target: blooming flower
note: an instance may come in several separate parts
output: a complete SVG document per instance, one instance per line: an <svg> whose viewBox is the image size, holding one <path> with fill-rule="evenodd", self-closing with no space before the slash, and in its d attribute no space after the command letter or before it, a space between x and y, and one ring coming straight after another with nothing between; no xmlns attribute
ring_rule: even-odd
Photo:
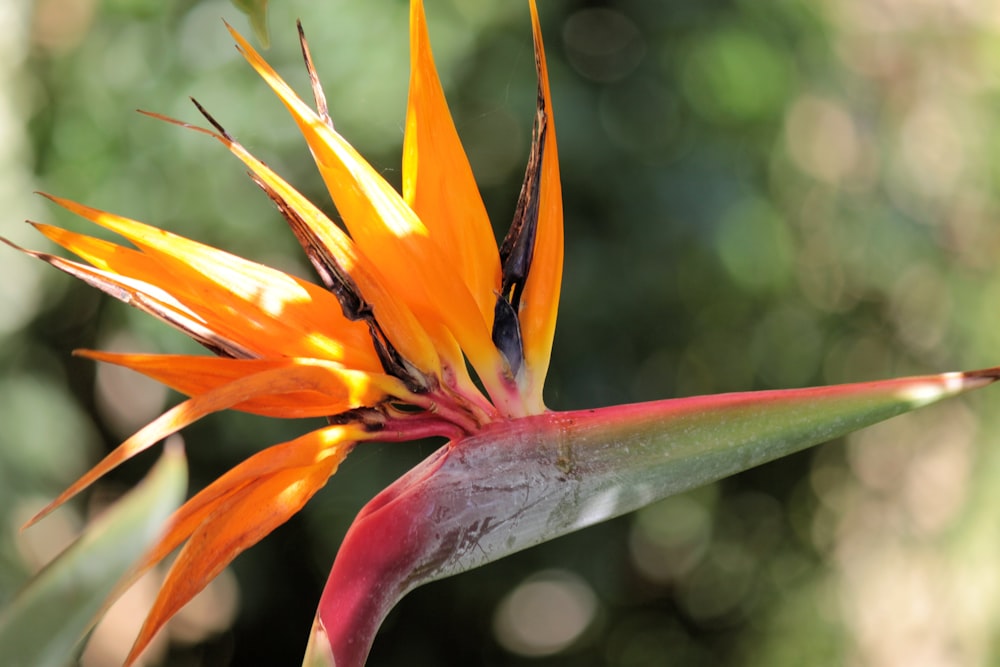
<svg viewBox="0 0 1000 667"><path fill-rule="evenodd" d="M326 416L330 425L253 455L190 499L173 517L170 528L139 570L146 570L183 544L132 652L134 658L166 621L238 555L296 513L326 482L356 443L368 440L408 440L431 435L459 438L495 421L543 413L542 388L552 344L562 265L562 214L555 138L545 60L535 5L531 3L539 84L533 143L523 187L510 233L499 248L446 103L431 53L421 1L411 5L411 70L400 196L333 127L304 36L301 41L317 108L302 101L246 40L230 27L241 53L285 105L304 136L347 232L237 142L199 105L214 129L192 128L216 138L239 158L288 222L323 282L320 286L153 227L54 196L48 199L129 240L136 249L39 223L37 230L82 259L85 264L38 252L26 252L183 331L218 356L132 354L80 351L82 356L134 369L191 396L124 442L44 509L34 522L131 457L208 413L231 408L279 418ZM468 365L486 391L478 390Z"/></svg>
<svg viewBox="0 0 1000 667"><path fill-rule="evenodd" d="M303 102L242 36L230 29L242 54L284 104L304 136L346 231L229 135L198 103L209 130L148 113L213 137L240 159L292 228L320 278L317 285L142 223L50 195L48 199L129 240L134 248L42 224L35 228L84 262L24 251L180 329L217 356L123 354L81 350L82 356L135 369L190 397L130 437L37 515L36 521L124 461L207 414L230 408L279 418L327 417L328 426L254 454L195 495L176 512L163 536L132 573L132 580L181 547L128 659L133 661L165 622L239 554L292 516L322 487L357 443L443 436L451 443L373 499L354 523L334 566L318 613L312 650L341 667L362 664L375 631L388 609L409 589L683 490L955 393L993 382L997 369L821 389L702 397L564 414L546 411L542 390L551 351L562 271L562 206L551 98L536 6L531 7L538 87L532 146L512 226L499 249L443 95L430 50L421 0L412 0L410 85L400 195L335 131L304 37L301 41L316 108Z"/></svg>

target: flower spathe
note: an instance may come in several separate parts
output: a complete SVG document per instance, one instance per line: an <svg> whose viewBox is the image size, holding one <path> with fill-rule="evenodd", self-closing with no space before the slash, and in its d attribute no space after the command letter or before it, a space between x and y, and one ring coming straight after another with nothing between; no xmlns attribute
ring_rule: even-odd
<svg viewBox="0 0 1000 667"><path fill-rule="evenodd" d="M220 141L249 168L251 176L284 215L320 277L320 286L142 223L50 195L51 201L125 238L134 248L34 222L40 232L84 261L77 262L34 250L28 253L183 331L218 356L129 354L79 351L85 357L134 369L190 396L121 444L28 523L34 523L125 460L210 413L230 408L279 418L326 416L331 425L256 453L191 498L173 517L164 536L134 572L133 579L182 546L130 655L131 663L165 622L240 553L293 515L323 486L355 444L367 440L407 440L432 435L458 438L496 421L543 413L542 390L552 343L562 267L562 214L554 125L537 12L530 1L539 85L533 144L511 232L499 248L449 111L431 53L421 1L411 2L411 72L403 161L403 194L397 193L334 128L304 38L301 42L315 97L315 109L304 102L241 35L229 28L241 53L281 100L302 132L343 224L343 229L235 140L198 104L213 128L191 127ZM466 360L486 392L478 390Z"/></svg>

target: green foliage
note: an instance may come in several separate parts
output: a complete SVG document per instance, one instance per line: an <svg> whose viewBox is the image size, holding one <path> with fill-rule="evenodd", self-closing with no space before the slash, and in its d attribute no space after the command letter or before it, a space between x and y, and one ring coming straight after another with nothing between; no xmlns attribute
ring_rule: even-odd
<svg viewBox="0 0 1000 667"><path fill-rule="evenodd" d="M188 474L183 453L179 447L169 448L144 481L90 526L84 535L30 580L27 584L0 613L0 652L5 664L11 667L63 667L73 660L83 639L97 621L108 597L144 552L154 544L169 516L182 503Z"/></svg>
<svg viewBox="0 0 1000 667"><path fill-rule="evenodd" d="M255 34L265 48L269 46L270 42L267 20L267 9L269 0L231 0L233 5L248 15Z"/></svg>

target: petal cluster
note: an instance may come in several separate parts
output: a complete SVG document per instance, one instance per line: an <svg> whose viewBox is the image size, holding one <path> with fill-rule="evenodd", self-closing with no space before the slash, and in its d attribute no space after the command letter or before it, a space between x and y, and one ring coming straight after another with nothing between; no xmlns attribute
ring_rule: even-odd
<svg viewBox="0 0 1000 667"><path fill-rule="evenodd" d="M422 2L411 1L411 70L400 194L335 129L304 38L301 45L313 87L314 107L302 100L243 37L229 28L241 53L282 102L305 139L337 211L340 225L240 144L198 104L211 128L197 127L152 114L213 137L241 161L290 226L320 278L317 285L149 225L46 194L55 203L124 238L125 245L35 222L41 233L79 258L72 260L37 251L21 250L183 331L215 355L163 355L78 352L88 358L132 368L190 397L130 437L37 515L33 523L127 459L213 411L233 409L279 418L327 417L329 426L252 455L189 500L173 517L162 540L137 568L136 577L182 546L133 651L133 660L164 622L240 553L297 512L325 483L356 443L370 439L403 440L432 435L455 438L476 432L490 423L543 413L542 389L552 345L562 266L562 216L554 123L537 11L530 1L539 85L531 154L510 231L499 248L455 127L433 62Z"/></svg>

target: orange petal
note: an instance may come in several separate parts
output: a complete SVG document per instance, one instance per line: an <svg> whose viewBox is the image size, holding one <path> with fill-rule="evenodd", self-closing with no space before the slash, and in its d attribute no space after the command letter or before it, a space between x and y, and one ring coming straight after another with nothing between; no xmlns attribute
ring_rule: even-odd
<svg viewBox="0 0 1000 667"><path fill-rule="evenodd" d="M434 322L438 322L449 330L481 377L492 395L495 389L494 372L501 363L499 353L493 345L486 322L467 288L429 235L428 229L393 188L349 144L302 101L246 41L230 27L243 55L284 103L303 133L334 202L353 238L365 255L376 261L392 290L408 303L416 316L434 339ZM452 355L451 336L434 340L438 352L455 373L459 373L465 361Z"/></svg>
<svg viewBox="0 0 1000 667"><path fill-rule="evenodd" d="M92 359L129 368L154 379L188 396L196 396L212 391L236 381L262 372L288 368L293 363L312 364L316 361L304 359L235 359L192 355L113 353L77 349L76 354ZM344 410L345 400L343 393L331 394L325 391L305 390L272 395L265 395L235 404L230 408L266 416L280 418L304 418L334 415ZM393 387L394 395L404 394L405 390L397 380L381 374L370 374L350 369L336 369L337 375L356 383L375 379L381 387ZM370 398L374 401L383 395L376 392Z"/></svg>
<svg viewBox="0 0 1000 667"><path fill-rule="evenodd" d="M105 240L80 234L42 223L31 223L33 227L49 239L72 252L96 268L152 284L163 285L168 284L169 275L156 263L139 251Z"/></svg>
<svg viewBox="0 0 1000 667"><path fill-rule="evenodd" d="M313 460L302 466L267 470L276 457L286 455L288 448L272 448L246 462L247 469L234 476L241 479L228 480L233 491L221 488L213 490L216 502L208 502L184 516L172 526L171 532L181 536L197 519L205 518L190 531L190 538L174 562L126 662L130 664L138 656L167 620L196 595L240 553L260 540L295 514L329 479L354 444L350 441L339 441L332 446L326 442ZM295 441L301 450L309 451L309 439L324 432L320 431ZM197 495L191 502L199 505Z"/></svg>
<svg viewBox="0 0 1000 667"><path fill-rule="evenodd" d="M124 302L158 318L183 332L206 347L218 353L240 358L248 358L256 356L255 352L207 326L203 319L158 286L140 280L87 266L45 253L28 250L0 237L3 242L28 255L41 260Z"/></svg>
<svg viewBox="0 0 1000 667"><path fill-rule="evenodd" d="M500 263L493 231L470 165L448 108L432 55L422 1L412 0L410 8L410 53L411 65L407 114L403 152L402 183L404 199L423 221L442 254L467 286L488 326L492 326L495 295L500 285Z"/></svg>
<svg viewBox="0 0 1000 667"><path fill-rule="evenodd" d="M314 360L288 359L282 366L239 379L187 400L168 411L130 437L32 518L24 527L30 526L120 464L166 437L205 416L257 398L306 391L314 391L341 398L340 412L366 405L373 405L389 394L407 397L411 394L395 378L356 371L346 371L331 364Z"/></svg>
<svg viewBox="0 0 1000 667"><path fill-rule="evenodd" d="M147 115L209 135L221 142L248 167L257 182L279 206L295 233L315 264L314 254L322 253L338 266L334 268L316 266L320 272L346 272L356 288L358 295L370 305L377 321L396 349L410 362L425 373L440 374L440 363L432 343L410 309L388 289L378 269L356 246L351 239L317 207L281 177L225 133L213 131L177 121L159 114L147 113ZM199 105L200 109L212 123L216 123Z"/></svg>
<svg viewBox="0 0 1000 667"><path fill-rule="evenodd" d="M44 195L55 203L125 237L143 251L140 256L116 245L40 224L38 229L56 242L96 265L137 278L161 287L202 318L206 326L220 335L254 351L254 356L306 356L340 361L355 368L370 370L381 369L366 328L362 323L349 321L343 315L335 298L324 289L270 268L150 226L51 195Z"/></svg>
<svg viewBox="0 0 1000 667"><path fill-rule="evenodd" d="M342 460L358 440L370 437L361 427L352 424L341 426L329 426L284 443L272 446L250 457L221 476L190 499L170 517L169 529L157 545L146 555L137 571L139 575L164 558L192 534L195 529L227 499L255 481L277 471L310 466L329 456Z"/></svg>
<svg viewBox="0 0 1000 667"><path fill-rule="evenodd" d="M555 128L544 48L535 1L530 1L535 49L535 58L539 87L539 114L545 116L546 128L542 142L543 155L542 159L537 233L530 269L524 289L519 317L524 344L524 376L517 378L530 412L535 413L544 411L542 390L550 359L560 293L563 258L563 213Z"/></svg>
<svg viewBox="0 0 1000 667"><path fill-rule="evenodd" d="M405 302L400 299L386 286L386 281L376 266L363 255L350 238L309 201L239 146L231 143L230 147L253 171L258 183L279 207L315 265L320 264L331 273L346 273L342 280L350 280L358 297L371 311L370 325L378 328L406 361L424 373L439 376L441 372L441 361L432 339Z"/></svg>
<svg viewBox="0 0 1000 667"><path fill-rule="evenodd" d="M150 569L166 557L191 536L195 529L227 499L256 480L281 470L312 465L328 456L344 458L358 441L372 437L362 426L353 424L324 427L293 440L270 447L253 455L215 480L180 507L169 519L168 527L159 541L115 588L105 602L105 610Z"/></svg>

